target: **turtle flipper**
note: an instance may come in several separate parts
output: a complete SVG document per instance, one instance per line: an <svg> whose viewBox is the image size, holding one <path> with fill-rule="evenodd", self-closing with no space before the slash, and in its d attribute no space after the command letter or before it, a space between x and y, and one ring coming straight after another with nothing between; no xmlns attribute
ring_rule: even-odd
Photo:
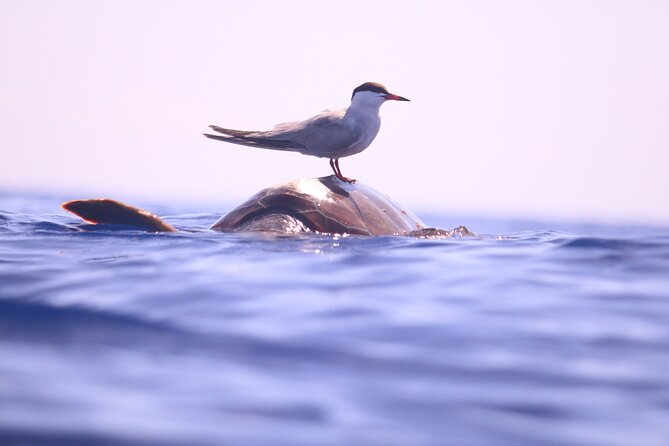
<svg viewBox="0 0 669 446"><path fill-rule="evenodd" d="M62 208L80 217L87 222L95 224L116 224L132 226L140 228L150 232L176 232L175 228L169 224L163 221L157 216L147 211L110 199L88 199L84 200L74 200L61 204Z"/></svg>

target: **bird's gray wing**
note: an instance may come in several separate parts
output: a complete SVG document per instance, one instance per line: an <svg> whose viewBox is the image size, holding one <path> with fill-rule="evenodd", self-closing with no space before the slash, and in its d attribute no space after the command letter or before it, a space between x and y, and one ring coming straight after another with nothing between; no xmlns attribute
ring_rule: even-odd
<svg viewBox="0 0 669 446"><path fill-rule="evenodd" d="M205 134L209 138L247 146L277 150L292 151L320 157L338 158L341 149L350 147L360 139L362 133L360 127L349 127L343 120L344 110L324 112L304 121L279 124L269 131L247 131L228 129L213 125L209 127L225 136Z"/></svg>
<svg viewBox="0 0 669 446"><path fill-rule="evenodd" d="M280 135L275 135L283 140L287 140L297 145L304 147L303 153L315 156L333 158L338 158L341 151L355 144L361 137L362 133L360 127L349 126L342 118L340 112L328 112L317 116L301 123L292 128L288 125L276 126L280 131Z"/></svg>

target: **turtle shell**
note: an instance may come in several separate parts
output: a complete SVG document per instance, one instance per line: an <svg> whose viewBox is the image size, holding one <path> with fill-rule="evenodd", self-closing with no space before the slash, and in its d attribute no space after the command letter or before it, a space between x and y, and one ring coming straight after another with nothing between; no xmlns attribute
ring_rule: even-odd
<svg viewBox="0 0 669 446"><path fill-rule="evenodd" d="M358 182L352 184L340 181L334 176L317 178L304 178L264 189L239 206L229 212L215 223L210 229L218 231L270 231L287 233L308 230L321 233L367 235L371 236L390 235L407 235L413 231L424 229L425 225L411 212L374 189Z"/></svg>

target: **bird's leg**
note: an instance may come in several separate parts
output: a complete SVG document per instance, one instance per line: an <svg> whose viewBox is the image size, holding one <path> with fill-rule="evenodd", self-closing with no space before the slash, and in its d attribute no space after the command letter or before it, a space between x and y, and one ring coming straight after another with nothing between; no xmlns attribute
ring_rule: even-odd
<svg viewBox="0 0 669 446"><path fill-rule="evenodd" d="M331 159L330 161L336 176L337 176L337 178L345 182L352 183L353 183L357 180L351 178L345 177L341 172L339 165L339 159Z"/></svg>
<svg viewBox="0 0 669 446"><path fill-rule="evenodd" d="M339 167L338 160L339 159L330 159L330 165L336 177L342 181L346 182L353 183L357 180L349 178L343 176Z"/></svg>
<svg viewBox="0 0 669 446"><path fill-rule="evenodd" d="M336 169L334 159L331 158L329 161L331 168L332 169L334 173L337 178L340 178L340 175Z"/></svg>

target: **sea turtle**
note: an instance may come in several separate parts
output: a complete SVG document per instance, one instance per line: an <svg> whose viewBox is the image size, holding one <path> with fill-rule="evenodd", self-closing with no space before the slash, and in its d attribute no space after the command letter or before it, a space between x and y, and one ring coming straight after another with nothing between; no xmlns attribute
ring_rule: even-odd
<svg viewBox="0 0 669 446"><path fill-rule="evenodd" d="M319 178L303 178L264 189L239 206L230 211L211 226L211 230L223 232L268 232L282 234L294 234L308 232L327 234L344 234L374 236L397 235L424 237L444 237L473 235L463 226L450 230L428 228L411 212L372 188L358 182L354 183L342 182L332 175ZM62 208L75 214L90 223L119 224L136 227L152 232L175 232L175 228L149 212L109 199L72 200L63 204Z"/></svg>

